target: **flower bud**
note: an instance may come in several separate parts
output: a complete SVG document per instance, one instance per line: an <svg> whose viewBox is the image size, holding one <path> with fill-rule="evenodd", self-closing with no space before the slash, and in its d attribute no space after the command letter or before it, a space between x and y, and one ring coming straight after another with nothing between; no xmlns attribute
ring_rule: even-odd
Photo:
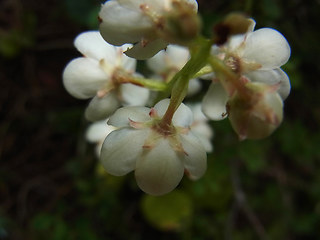
<svg viewBox="0 0 320 240"><path fill-rule="evenodd" d="M227 15L222 22L220 22L216 25L215 25L213 30L215 34L215 39L214 39L217 45L221 45L225 43L231 35L244 34L253 29L255 23L252 19L248 18L243 14L239 13L232 13L228 15Z"/></svg>
<svg viewBox="0 0 320 240"><path fill-rule="evenodd" d="M164 24L163 29L159 29L159 35L162 35L165 40L170 43L185 45L194 39L199 35L201 27L201 20L197 14L197 10L194 4L187 1L172 1L171 6L173 8L164 15Z"/></svg>
<svg viewBox="0 0 320 240"><path fill-rule="evenodd" d="M237 91L227 103L227 108L231 124L241 140L248 139L261 139L270 135L280 124L283 118L283 102L276 90L278 86L271 86L261 83L253 83L249 82L244 86L245 88L244 92Z"/></svg>

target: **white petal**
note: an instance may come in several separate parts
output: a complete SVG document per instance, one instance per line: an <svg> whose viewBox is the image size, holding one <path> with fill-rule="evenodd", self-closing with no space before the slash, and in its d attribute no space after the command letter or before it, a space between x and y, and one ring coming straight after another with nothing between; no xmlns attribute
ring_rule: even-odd
<svg viewBox="0 0 320 240"><path fill-rule="evenodd" d="M134 129L130 128L121 128L110 133L105 140L102 147L101 152L100 159L106 171L111 174L117 176L121 176L127 174L135 169L137 159L140 159L143 149L143 145L148 134L149 129L139 130Z"/></svg>
<svg viewBox="0 0 320 240"><path fill-rule="evenodd" d="M150 109L150 108L138 106L130 106L126 107L123 107L118 109L109 119L108 124L109 124L116 127L123 127L130 126L130 120L136 122L143 122L150 121L151 119L149 115Z"/></svg>
<svg viewBox="0 0 320 240"><path fill-rule="evenodd" d="M106 42L104 42L113 48L113 52L110 51L110 54L105 55L104 60L107 65L110 72L113 72L114 68L120 67L130 72L134 72L136 68L136 60L131 58L130 58L124 54L125 51L133 45L129 44L126 44L122 46L118 47L111 45L110 45Z"/></svg>
<svg viewBox="0 0 320 240"><path fill-rule="evenodd" d="M174 126L187 127L188 127L192 124L193 120L193 114L190 108L185 105L186 104L181 103L181 104L174 114L172 121Z"/></svg>
<svg viewBox="0 0 320 240"><path fill-rule="evenodd" d="M229 52L233 52L237 54L235 55L241 55L243 54L243 50L240 46L245 40L245 39L247 35L245 34L238 34L240 35L235 35L230 38L227 43L225 49L223 46L220 50ZM212 51L214 51L216 56L220 48L212 48Z"/></svg>
<svg viewBox="0 0 320 240"><path fill-rule="evenodd" d="M206 152L204 146L200 143L198 138L194 136L190 131L187 135L183 135L183 134L180 135L181 141L182 146L186 154L184 158L184 165L185 169L188 171L190 179L198 179L203 176L207 168L207 157Z"/></svg>
<svg viewBox="0 0 320 240"><path fill-rule="evenodd" d="M138 159L136 167L135 174L138 186L145 192L152 195L162 195L167 193L171 191L178 185L181 180L183 176L184 170L183 164L181 159L178 155L171 147L167 139L161 139L154 148L145 150L141 158Z"/></svg>
<svg viewBox="0 0 320 240"><path fill-rule="evenodd" d="M159 117L163 117L163 116L167 110L168 107L170 102L170 99L166 98L168 99L164 99L160 101L156 104L155 104L154 108L159 116Z"/></svg>
<svg viewBox="0 0 320 240"><path fill-rule="evenodd" d="M118 58L120 58L120 65L121 65L123 69L127 70L129 72L135 72L136 68L137 60L133 58L131 58L124 54L124 52L128 50L128 49L132 47L132 44L126 44L120 47L116 47L121 49L121 54L119 49L118 51Z"/></svg>
<svg viewBox="0 0 320 240"><path fill-rule="evenodd" d="M141 87L131 84L122 84L120 87L121 96L121 100L122 100L124 106L128 105L131 106L144 106L147 102L149 98L149 91L147 88Z"/></svg>
<svg viewBox="0 0 320 240"><path fill-rule="evenodd" d="M193 120L193 114L189 107L182 103L178 108L174 114L172 121L174 126L187 127L188 127L192 124ZM168 107L170 102L170 99L163 99L154 106L154 108L160 117L164 117L163 116L167 110Z"/></svg>
<svg viewBox="0 0 320 240"><path fill-rule="evenodd" d="M101 87L109 81L109 77L100 67L98 61L93 60L88 58L78 58L73 60L68 64L64 70L63 75L63 84L66 89L73 97L83 99L89 98L94 96Z"/></svg>
<svg viewBox="0 0 320 240"><path fill-rule="evenodd" d="M118 1L118 4L125 8L130 8L130 9L138 11L139 7L144 1L138 0L139 1L131 0L115 0ZM112 1L114 0L110 0Z"/></svg>
<svg viewBox="0 0 320 240"><path fill-rule="evenodd" d="M198 9L198 4L196 0L184 0L187 2L192 5L195 11L199 10Z"/></svg>
<svg viewBox="0 0 320 240"><path fill-rule="evenodd" d="M197 104L185 104L192 110L193 114L195 123L197 121L206 122L208 120L206 116L204 115L202 111L202 107L200 103L195 103Z"/></svg>
<svg viewBox="0 0 320 240"><path fill-rule="evenodd" d="M201 86L201 81L198 79L192 79L189 81L188 88L187 96L190 97L198 93L201 89L202 85Z"/></svg>
<svg viewBox="0 0 320 240"><path fill-rule="evenodd" d="M208 122L195 121L191 126L191 131L197 135L197 136L201 136L206 138L209 139L213 137L213 131L211 127L206 123Z"/></svg>
<svg viewBox="0 0 320 240"><path fill-rule="evenodd" d="M188 60L189 60L190 56L188 49L184 47L176 45L169 45L166 50L167 59L168 65L179 70L185 65Z"/></svg>
<svg viewBox="0 0 320 240"><path fill-rule="evenodd" d="M161 39L155 39L157 40L152 40L146 44L140 41L131 48L126 51L125 54L130 57L140 60L144 60L149 58L153 56L161 50L165 48L168 44L168 43Z"/></svg>
<svg viewBox="0 0 320 240"><path fill-rule="evenodd" d="M196 135L199 140L207 153L209 153L213 152L214 147L213 146L212 140L211 139L206 137L202 135L200 135L193 131L190 131L195 135Z"/></svg>
<svg viewBox="0 0 320 240"><path fill-rule="evenodd" d="M103 120L101 121L95 122L91 124L88 128L86 132L86 139L90 142L94 142L92 143L103 141L108 134L116 128L107 124L107 120Z"/></svg>
<svg viewBox="0 0 320 240"><path fill-rule="evenodd" d="M205 122L193 122L195 123L191 125L191 132L196 136L197 136L201 143L205 149L206 152L212 152L213 148L211 141L211 140L213 136L213 131L211 127Z"/></svg>
<svg viewBox="0 0 320 240"><path fill-rule="evenodd" d="M261 82L266 84L271 85L279 84L279 89L277 90L282 99L285 100L288 96L290 92L291 87L290 85L290 81L287 75L282 69L278 68L277 69L269 70L259 70L250 72L246 74L246 78L247 76L251 81L256 82Z"/></svg>
<svg viewBox="0 0 320 240"><path fill-rule="evenodd" d="M74 44L75 46L84 56L95 59L98 61L107 57L109 58L107 59L115 59L116 55L116 48L113 46L109 44L103 39L98 31L89 31L81 34L76 37Z"/></svg>
<svg viewBox="0 0 320 240"><path fill-rule="evenodd" d="M262 65L262 69L269 69L276 68L281 66L287 62L290 56L290 47L287 41L281 33L273 29L269 28L263 28L248 34L245 47L242 57L248 61L253 61Z"/></svg>
<svg viewBox="0 0 320 240"><path fill-rule="evenodd" d="M118 107L120 107L120 103L113 92L111 92L105 96L101 98L100 98L96 96L91 100L88 106L85 111L85 116L87 120L92 121L98 121L104 119L105 119L115 112Z"/></svg>
<svg viewBox="0 0 320 240"><path fill-rule="evenodd" d="M209 89L203 99L202 106L202 110L205 115L210 119L215 120L221 120L225 118L226 112L226 104L228 100L228 96L227 94L220 83L212 83L209 88Z"/></svg>
<svg viewBox="0 0 320 240"><path fill-rule="evenodd" d="M165 50L160 51L156 55L146 61L150 69L159 74L167 74L167 71L171 71L174 70L179 71L185 64L188 60L190 56L189 52L187 48L176 45L168 45Z"/></svg>
<svg viewBox="0 0 320 240"><path fill-rule="evenodd" d="M138 42L145 36L150 34L150 30L152 33L152 23L148 17L141 13L143 12L120 5L118 1L110 0L103 5L99 14L101 21L99 29L102 36L105 40L111 44L119 46L128 43L134 43Z"/></svg>
<svg viewBox="0 0 320 240"><path fill-rule="evenodd" d="M152 57L148 59L147 60L147 64L150 69L154 72L158 74L165 73L166 70L168 70L167 62L165 60L166 52L165 50L161 50L161 51L157 53L157 54Z"/></svg>
<svg viewBox="0 0 320 240"><path fill-rule="evenodd" d="M153 11L157 11L155 12L159 13L163 10L165 1L161 0L162 1L148 0L137 1L127 0L118 0L118 1L121 5L125 7L130 8L137 11L138 9L140 12L140 6L143 4L147 5Z"/></svg>
<svg viewBox="0 0 320 240"><path fill-rule="evenodd" d="M190 127L192 132L201 140L203 140L205 147L206 151L212 151L209 149L212 149L210 141L213 136L213 130L209 124L208 125L208 120L202 111L202 107L201 104L194 104L196 105L191 105L191 110L193 111L194 117L194 121ZM206 146L210 146L209 148ZM206 143L209 142L209 144Z"/></svg>

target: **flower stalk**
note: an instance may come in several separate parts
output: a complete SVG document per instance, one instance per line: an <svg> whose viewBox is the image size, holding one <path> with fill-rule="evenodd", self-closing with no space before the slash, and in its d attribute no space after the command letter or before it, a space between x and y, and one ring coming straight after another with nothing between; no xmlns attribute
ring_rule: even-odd
<svg viewBox="0 0 320 240"><path fill-rule="evenodd" d="M213 43L209 40L200 37L195 40L193 44L189 47L191 55L190 59L185 65L172 79L169 84L172 86L170 103L167 110L162 119L162 123L160 123L162 127L170 126L174 113L180 105L184 99L187 93L189 80L195 76L207 63L210 53L210 49Z"/></svg>
<svg viewBox="0 0 320 240"><path fill-rule="evenodd" d="M128 82L138 86L142 86L151 90L158 91L166 91L167 87L168 87L166 83L162 82L156 81L153 79L142 78L136 77L132 77Z"/></svg>

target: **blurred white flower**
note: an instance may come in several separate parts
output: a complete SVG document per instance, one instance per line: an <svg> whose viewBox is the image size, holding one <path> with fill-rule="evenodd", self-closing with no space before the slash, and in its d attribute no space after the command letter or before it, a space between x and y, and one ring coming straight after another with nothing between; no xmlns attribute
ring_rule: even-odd
<svg viewBox="0 0 320 240"><path fill-rule="evenodd" d="M187 104L188 107L192 110L194 118L194 120L190 127L191 132L198 137L204 147L207 153L208 152L212 152L213 150L212 139L214 135L214 132L212 128L208 123L208 119L207 118L203 113L201 109L201 104L199 103L195 103L197 104Z"/></svg>
<svg viewBox="0 0 320 240"><path fill-rule="evenodd" d="M107 136L109 134L116 129L115 127L108 124L107 125L108 118L107 120L103 120L95 122L89 125L86 132L86 139L91 143L97 144L96 145L95 152L97 157L100 157L101 148L104 140Z"/></svg>
<svg viewBox="0 0 320 240"><path fill-rule="evenodd" d="M192 111L182 103L173 116L172 124L163 129L161 123L161 119L167 110L169 103L169 99L164 99L155 105L154 108L140 107L126 107L118 109L110 118L108 123L119 128L108 135L103 144L100 158L103 165L107 172L113 175L122 176L134 170L138 186L147 193L153 195L160 195L165 194L173 190L180 182L185 171L191 179L198 179L206 172L206 152L200 141L190 130L193 120Z"/></svg>
<svg viewBox="0 0 320 240"><path fill-rule="evenodd" d="M286 63L290 56L290 47L287 41L282 34L275 30L270 28L264 28L242 35L236 35L230 38L226 44L220 47L214 46L213 49L214 54L218 55L233 71L241 76L239 80L242 84L249 82L263 83L272 86L277 86L277 91L283 100L289 95L290 89L290 82L288 77L286 74L280 67ZM212 83L208 91L204 97L202 107L203 111L208 118L215 120L221 120L227 116L227 111L226 106L229 96L226 89L217 81Z"/></svg>
<svg viewBox="0 0 320 240"><path fill-rule="evenodd" d="M172 35L171 28L168 33L168 28L179 27L179 25L174 22L181 22L181 19L177 19L182 13L186 19L193 18L196 14L198 6L196 0L109 0L104 3L99 14L100 24L100 31L104 39L111 44L118 46L128 43L134 44L133 47L126 51L126 54L137 59L146 59L154 55L159 51L167 46L171 39ZM188 32L193 27L189 26ZM192 20L190 20L190 25L192 24Z"/></svg>
<svg viewBox="0 0 320 240"><path fill-rule="evenodd" d="M81 99L93 98L86 110L85 114L87 119L91 121L98 121L106 118L122 105L144 105L148 99L149 95L149 90L129 83L125 83L127 79L134 74L137 60L126 57L123 53L127 46L117 47L113 46L105 42L97 30L81 33L75 40L74 45L84 56L72 60L65 68L63 74L63 82L66 89L72 96Z"/></svg>
<svg viewBox="0 0 320 240"><path fill-rule="evenodd" d="M180 46L176 45L168 45L166 49L159 52L151 58L147 60L147 64L150 69L158 76L165 81L169 81L173 75L180 71L190 58L189 50L185 47ZM188 96L191 96L197 93L201 90L201 83L199 79L192 79L189 81L188 92Z"/></svg>

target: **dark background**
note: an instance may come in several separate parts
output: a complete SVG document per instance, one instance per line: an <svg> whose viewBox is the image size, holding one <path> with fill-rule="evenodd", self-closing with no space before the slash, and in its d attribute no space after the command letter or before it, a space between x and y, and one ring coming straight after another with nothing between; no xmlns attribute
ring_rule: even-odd
<svg viewBox="0 0 320 240"><path fill-rule="evenodd" d="M232 239L244 240L255 239L320 239L320 114L319 47L320 1L286 0L234 0L198 1L204 24L204 34L208 36L214 23L232 11L243 11L256 20L256 28L269 27L277 29L287 38L292 50L291 60L282 68L289 74L292 86L292 93L285 102L285 119L279 129L266 140L239 142L228 121L211 123L215 131L213 142L215 150L208 158L208 171L201 180L194 182L184 178L178 189L171 194L158 198L147 196L137 188L133 174L123 177L112 177L102 171L94 154L94 146L85 142L84 135L88 123L83 119L83 112L87 102L72 98L63 88L61 75L65 65L80 54L73 48L73 40L80 32L97 28L97 15L101 2L94 0L0 0L0 173L0 239L21 239L25 240L42 239L52 240L65 239Z"/></svg>

